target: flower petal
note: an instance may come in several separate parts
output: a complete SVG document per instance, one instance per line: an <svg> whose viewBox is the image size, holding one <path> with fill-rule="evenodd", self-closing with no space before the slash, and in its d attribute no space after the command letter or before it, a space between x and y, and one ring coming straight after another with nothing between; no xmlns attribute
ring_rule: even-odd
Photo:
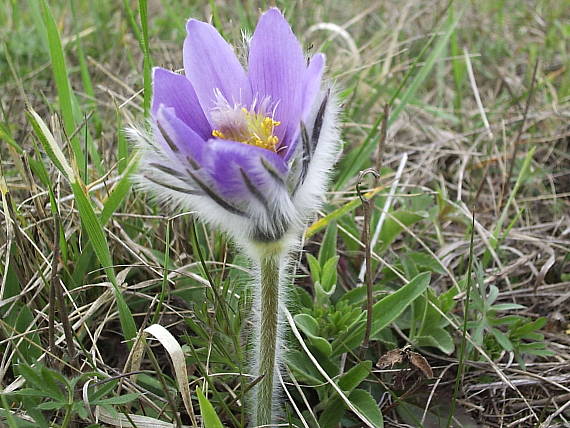
<svg viewBox="0 0 570 428"><path fill-rule="evenodd" d="M297 218L297 213L290 197L286 182L288 167L280 156L271 151L254 146L227 140L213 139L208 142L208 158L203 165L204 171L211 179L215 191L231 205L239 208L250 218L253 226L252 230L248 232L253 240L272 241L280 238Z"/></svg>
<svg viewBox="0 0 570 428"><path fill-rule="evenodd" d="M158 113L160 106L170 107L174 109L176 116L186 125L194 130L198 135L204 139L210 138L212 130L204 114L194 90L189 80L185 76L177 74L162 68L155 67L153 71L153 90L152 113L155 118Z"/></svg>
<svg viewBox="0 0 570 428"><path fill-rule="evenodd" d="M326 59L324 54L318 53L313 56L305 73L305 77L303 95L303 106L302 117L305 121L311 109L319 92Z"/></svg>
<svg viewBox="0 0 570 428"><path fill-rule="evenodd" d="M251 193L241 171L243 170L253 185L263 193L270 191L276 184L276 179L283 182L288 171L288 167L278 155L271 151L242 143L228 140L212 139L207 142L208 148L208 157L202 164L215 183L218 191L226 197L238 200Z"/></svg>
<svg viewBox="0 0 570 428"><path fill-rule="evenodd" d="M239 103L248 106L251 102L251 90L246 73L236 57L232 48L220 35L215 28L206 23L192 19L187 22L187 30L188 34L184 42L183 57L185 72L196 92L199 102L211 124L210 112L216 105L215 89L219 90L230 104Z"/></svg>
<svg viewBox="0 0 570 428"><path fill-rule="evenodd" d="M272 8L261 16L251 41L249 57L249 75L253 96L260 101L269 96L275 107L274 119L281 122L280 126L275 129L275 134L279 137L280 145L289 145L299 126L302 110L303 95L302 95L305 70L305 60L301 46L284 17L278 9Z"/></svg>
<svg viewBox="0 0 570 428"><path fill-rule="evenodd" d="M321 86L321 81L324 69L325 62L325 58L324 54L318 53L312 57L309 65L305 71L305 76L303 90L302 112L301 119L306 123L309 115L314 105ZM283 158L286 162L295 154L296 147L299 142L300 129L297 129L292 138L292 141L286 147Z"/></svg>
<svg viewBox="0 0 570 428"><path fill-rule="evenodd" d="M159 108L155 117L157 128L157 137L164 148L169 148L171 152L184 162L189 164L193 162L199 164L203 162L206 143L202 137L179 118L174 108L167 107L163 104Z"/></svg>

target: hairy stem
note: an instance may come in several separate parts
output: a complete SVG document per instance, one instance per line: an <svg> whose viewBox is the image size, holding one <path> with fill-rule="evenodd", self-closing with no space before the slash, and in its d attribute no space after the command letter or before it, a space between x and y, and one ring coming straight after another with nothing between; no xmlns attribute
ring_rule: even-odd
<svg viewBox="0 0 570 428"><path fill-rule="evenodd" d="M259 375L263 377L259 383L257 395L257 426L272 424L273 396L274 390L273 385L276 362L278 318L280 267L280 257L276 255L269 255L261 258L260 263L260 298L259 351Z"/></svg>

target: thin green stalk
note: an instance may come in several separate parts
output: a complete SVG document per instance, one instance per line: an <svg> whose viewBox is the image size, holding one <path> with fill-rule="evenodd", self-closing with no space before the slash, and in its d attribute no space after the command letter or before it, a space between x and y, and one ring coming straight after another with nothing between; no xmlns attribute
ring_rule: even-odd
<svg viewBox="0 0 570 428"><path fill-rule="evenodd" d="M150 53L149 40L148 25L147 0L139 0L139 12L141 24L142 42L142 47L144 56L143 65L143 78L144 96L143 98L144 114L147 119L150 113L152 90L152 78L151 74L152 64Z"/></svg>
<svg viewBox="0 0 570 428"><path fill-rule="evenodd" d="M168 274L169 268L170 246L170 240L171 220L167 219L165 243L164 261L163 268L163 277L161 291L156 309L151 322L151 325L158 322L165 298L168 292Z"/></svg>
<svg viewBox="0 0 570 428"><path fill-rule="evenodd" d="M161 367L152 350L149 345L147 355L148 355L157 375L163 391L166 397L168 403L173 413L172 417L176 420L176 427L181 427L182 425L179 412L177 411L177 407L175 402L170 393L163 374Z"/></svg>
<svg viewBox="0 0 570 428"><path fill-rule="evenodd" d="M458 366L458 372L456 376L451 403L451 407L447 423L447 428L451 427L452 420L455 412L457 397L459 392L459 388L463 377L464 371L465 352L467 339L468 321L468 315L470 299L472 276L472 270L474 254L475 209L474 207L472 215L471 235L466 283L466 291L463 326Z"/></svg>
<svg viewBox="0 0 570 428"><path fill-rule="evenodd" d="M257 400L257 426L271 425L272 421L274 372L275 374L278 328L278 308L280 265L280 259L278 255L272 254L261 258L260 263L260 317L259 348L259 375L263 376L258 387Z"/></svg>
<svg viewBox="0 0 570 428"><path fill-rule="evenodd" d="M67 428L70 424L72 419L73 411L73 397L72 395L68 397L68 404L65 408L65 415L62 423L61 428Z"/></svg>

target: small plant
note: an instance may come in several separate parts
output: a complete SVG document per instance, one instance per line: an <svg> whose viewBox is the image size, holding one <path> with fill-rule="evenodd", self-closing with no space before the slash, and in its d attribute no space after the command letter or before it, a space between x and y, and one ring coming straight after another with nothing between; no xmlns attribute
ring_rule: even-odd
<svg viewBox="0 0 570 428"><path fill-rule="evenodd" d="M42 428L51 426L48 421L58 420L58 427L65 428L70 426L76 416L86 422L96 422L91 408L98 406L112 416L118 416L117 410L113 407L130 403L138 398L139 394L133 393L114 396L113 393L119 380L106 380L90 383L87 388L83 388L87 379L101 376L94 373L88 373L69 379L58 372L42 365L30 366L21 364L16 367L25 380L25 388L20 389L13 393L8 395L7 400L17 402L19 407L30 417L38 427ZM16 426L30 426L27 421L18 417L16 412ZM0 409L0 413L6 412Z"/></svg>
<svg viewBox="0 0 570 428"><path fill-rule="evenodd" d="M252 260L256 268L255 301L256 330L253 371L261 379L251 398L253 418L259 426L274 423L277 370L279 366L282 306L289 254L297 245L305 223L320 205L330 171L339 153L338 131L336 125L337 103L330 87L322 87L321 82L325 60L324 54L315 54L307 63L300 44L280 11L274 8L262 15L249 44L248 71L244 70L233 51L212 25L192 19L188 23L183 55L186 75L179 75L161 68L155 68L153 77L152 132L131 130L131 134L143 153L139 178L140 185L162 201L177 207L195 210L201 219L221 229L234 238Z"/></svg>
<svg viewBox="0 0 570 428"><path fill-rule="evenodd" d="M475 343L482 345L493 354L497 355L502 351L513 352L515 357L521 368L525 370L525 362L521 355L526 354L541 356L550 356L554 354L546 348L544 341L544 335L537 331L546 325L547 319L542 317L532 321L520 315L499 315L505 311L513 311L525 309L523 305L512 303L496 303L499 296L499 289L493 284L486 284L480 268L476 276L476 281L471 303L475 316L467 324Z"/></svg>

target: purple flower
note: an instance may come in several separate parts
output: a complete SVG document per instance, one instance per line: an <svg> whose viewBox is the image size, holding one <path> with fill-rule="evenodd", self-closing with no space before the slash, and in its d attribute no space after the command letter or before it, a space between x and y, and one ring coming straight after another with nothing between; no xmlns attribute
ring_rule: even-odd
<svg viewBox="0 0 570 428"><path fill-rule="evenodd" d="M337 157L339 149L336 121L337 110L330 89L322 88L322 77L325 61L324 55L318 53L308 60L285 18L278 9L273 8L262 15L249 44L247 70L243 67L231 47L210 24L192 19L188 21L183 53L185 76L155 67L153 81L152 134L134 130L132 134L143 152L139 181L161 201L173 203L182 208L195 210L202 219L222 228L241 241L269 242L297 232L305 219L316 209L326 188L328 173Z"/></svg>

